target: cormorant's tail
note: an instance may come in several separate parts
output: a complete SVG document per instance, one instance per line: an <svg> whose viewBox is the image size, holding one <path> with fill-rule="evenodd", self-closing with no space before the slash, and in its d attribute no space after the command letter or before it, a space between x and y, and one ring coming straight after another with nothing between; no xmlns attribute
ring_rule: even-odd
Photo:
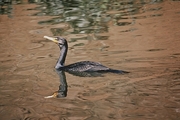
<svg viewBox="0 0 180 120"><path fill-rule="evenodd" d="M109 69L108 72L119 74L125 74L129 73L129 72L121 70Z"/></svg>

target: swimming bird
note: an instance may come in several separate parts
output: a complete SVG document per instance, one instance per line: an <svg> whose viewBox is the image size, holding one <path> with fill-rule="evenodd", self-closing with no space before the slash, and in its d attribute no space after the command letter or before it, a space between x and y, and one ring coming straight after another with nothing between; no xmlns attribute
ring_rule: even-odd
<svg viewBox="0 0 180 120"><path fill-rule="evenodd" d="M68 48L68 44L66 39L61 37L51 37L45 36L43 37L54 42L59 46L60 50L60 55L58 60L55 66L56 70L63 70L71 73L76 72L109 72L121 74L125 73L129 73L125 71L112 69L105 66L97 62L87 61L83 61L75 63L65 66L66 54L67 56Z"/></svg>

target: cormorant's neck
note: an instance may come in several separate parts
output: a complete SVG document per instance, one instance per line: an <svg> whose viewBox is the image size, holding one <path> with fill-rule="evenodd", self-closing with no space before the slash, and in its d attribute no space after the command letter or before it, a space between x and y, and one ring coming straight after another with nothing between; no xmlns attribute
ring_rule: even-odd
<svg viewBox="0 0 180 120"><path fill-rule="evenodd" d="M67 53L68 49L68 45L66 44L64 44L60 49L60 54L59 58L55 67L56 69L60 69L60 68L64 67L64 65Z"/></svg>

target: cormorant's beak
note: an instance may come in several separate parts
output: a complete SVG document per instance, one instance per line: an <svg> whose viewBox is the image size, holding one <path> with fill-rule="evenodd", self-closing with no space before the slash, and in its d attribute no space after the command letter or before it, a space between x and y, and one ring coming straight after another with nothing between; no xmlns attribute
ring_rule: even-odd
<svg viewBox="0 0 180 120"><path fill-rule="evenodd" d="M56 38L45 36L43 37L45 38L52 41L56 43L60 43L59 42Z"/></svg>
<svg viewBox="0 0 180 120"><path fill-rule="evenodd" d="M52 95L44 97L45 98L56 98L58 94L58 92L54 92Z"/></svg>

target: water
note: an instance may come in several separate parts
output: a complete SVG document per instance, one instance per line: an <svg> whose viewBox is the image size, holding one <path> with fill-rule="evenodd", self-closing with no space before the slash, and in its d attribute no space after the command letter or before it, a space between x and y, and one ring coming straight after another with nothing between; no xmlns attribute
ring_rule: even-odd
<svg viewBox="0 0 180 120"><path fill-rule="evenodd" d="M0 13L0 54L0 118L3 120L19 119L48 120L57 120L61 119L76 120L80 120L84 119L89 120L107 120L111 119L124 120L145 120L149 119L154 120L180 120L180 51L179 47L180 29L180 14L179 1L156 0L136 1L125 0L121 1L110 1L106 0L98 1L94 0L89 2L84 0L72 1L52 1L48 2L42 1L24 1L13 1L10 3L3 4ZM59 50L58 46L50 41L43 39L43 35L54 36L61 35L67 39L69 44L69 49L66 64L84 60L88 60L100 62L109 67L129 71L130 73L125 75L107 74L97 77L80 77L65 73L67 84L67 97L46 99L45 96L53 95L52 93L59 90L60 80L58 75L53 68L59 55Z"/></svg>

